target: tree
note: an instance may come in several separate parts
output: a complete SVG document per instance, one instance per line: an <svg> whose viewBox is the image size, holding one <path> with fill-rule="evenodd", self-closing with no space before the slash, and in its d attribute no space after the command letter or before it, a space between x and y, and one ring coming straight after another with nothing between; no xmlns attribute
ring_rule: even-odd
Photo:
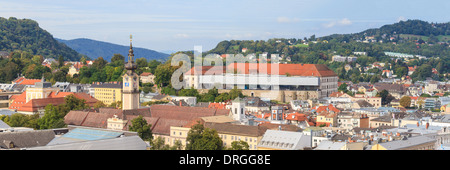
<svg viewBox="0 0 450 170"><path fill-rule="evenodd" d="M114 54L112 58L111 57L111 61L112 63L118 61L123 61L124 64L125 57L123 55L119 54Z"/></svg>
<svg viewBox="0 0 450 170"><path fill-rule="evenodd" d="M392 95L391 96L387 90L382 90L381 92L377 94L377 97L381 97L382 99L382 105L385 105L390 103L394 98Z"/></svg>
<svg viewBox="0 0 450 170"><path fill-rule="evenodd" d="M45 109L44 116L38 120L38 125L40 129L47 129L62 128L66 126L66 125L64 122L64 118L65 114L61 113L61 109L56 106L50 104L45 107Z"/></svg>
<svg viewBox="0 0 450 170"><path fill-rule="evenodd" d="M105 105L102 101L97 101L94 105L93 104L94 108L99 108L106 107L106 103Z"/></svg>
<svg viewBox="0 0 450 170"><path fill-rule="evenodd" d="M62 107L63 107L66 112L64 112L64 116L71 110L81 110L89 108L89 107L84 99L79 99L75 97L76 96L72 94L65 97L64 100L65 101L63 105L59 105Z"/></svg>
<svg viewBox="0 0 450 170"><path fill-rule="evenodd" d="M348 91L347 87L349 86L345 83L343 83L338 87L338 91L340 91L346 93Z"/></svg>
<svg viewBox="0 0 450 170"><path fill-rule="evenodd" d="M60 55L58 59L58 61L59 67L63 67L64 65L64 57Z"/></svg>
<svg viewBox="0 0 450 170"><path fill-rule="evenodd" d="M146 123L148 122L141 116L141 115L136 118L132 120L131 121L131 125L129 125L129 130L131 131L138 132L139 137L144 140L149 141L150 141L154 138L153 137L151 130L151 125Z"/></svg>
<svg viewBox="0 0 450 170"><path fill-rule="evenodd" d="M400 101L399 100L401 106L407 108L405 107L410 107L411 103L411 98L409 96L405 96L401 98Z"/></svg>
<svg viewBox="0 0 450 170"><path fill-rule="evenodd" d="M162 65L158 65L155 71L155 80L154 78L155 84L159 87L164 87L170 84L171 84L171 78L174 71L174 69L169 65L166 64Z"/></svg>
<svg viewBox="0 0 450 170"><path fill-rule="evenodd" d="M241 140L239 141L234 141L231 143L231 147L230 150L249 150L249 144L246 142Z"/></svg>
<svg viewBox="0 0 450 170"><path fill-rule="evenodd" d="M87 58L84 56L82 56L80 60L80 61L83 65L87 64Z"/></svg>
<svg viewBox="0 0 450 170"><path fill-rule="evenodd" d="M17 113L15 113L7 117L6 115L2 118L0 119L2 120L10 126L13 127L27 127L35 129L39 129L39 127L37 123L38 118L39 120L39 115L37 114L32 115L28 115Z"/></svg>
<svg viewBox="0 0 450 170"><path fill-rule="evenodd" d="M223 148L223 143L216 130L208 128L205 128L199 121L198 124L194 125L188 133L186 140L187 141L186 150L222 150Z"/></svg>
<svg viewBox="0 0 450 170"><path fill-rule="evenodd" d="M230 99L233 100L238 97L242 98L245 96L242 94L242 90L241 89L237 89L236 85L232 90L231 89L229 93L230 95Z"/></svg>

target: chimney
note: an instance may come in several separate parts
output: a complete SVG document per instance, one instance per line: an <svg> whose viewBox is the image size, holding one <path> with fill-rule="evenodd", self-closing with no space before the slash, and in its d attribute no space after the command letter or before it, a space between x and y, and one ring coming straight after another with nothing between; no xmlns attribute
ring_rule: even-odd
<svg viewBox="0 0 450 170"><path fill-rule="evenodd" d="M429 123L427 121L426 126L427 131L429 127Z"/></svg>
<svg viewBox="0 0 450 170"><path fill-rule="evenodd" d="M419 127L419 122L417 122L417 127Z"/></svg>
<svg viewBox="0 0 450 170"><path fill-rule="evenodd" d="M182 103L180 99L179 104L179 106L182 106Z"/></svg>

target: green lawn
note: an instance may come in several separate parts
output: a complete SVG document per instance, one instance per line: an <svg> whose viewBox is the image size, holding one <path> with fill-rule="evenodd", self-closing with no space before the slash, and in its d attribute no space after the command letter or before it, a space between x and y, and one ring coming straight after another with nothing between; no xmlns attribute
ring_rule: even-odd
<svg viewBox="0 0 450 170"><path fill-rule="evenodd" d="M294 44L296 45L292 45L299 48L303 48L302 47L304 48L309 46L310 45L300 44Z"/></svg>

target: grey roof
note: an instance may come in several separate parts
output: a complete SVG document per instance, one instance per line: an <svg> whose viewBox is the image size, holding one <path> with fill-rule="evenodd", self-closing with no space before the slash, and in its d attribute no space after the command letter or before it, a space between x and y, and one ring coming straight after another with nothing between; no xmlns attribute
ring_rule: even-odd
<svg viewBox="0 0 450 170"><path fill-rule="evenodd" d="M245 100L245 105L248 107L269 107L269 106L266 102L262 101L259 97L247 97L243 100Z"/></svg>
<svg viewBox="0 0 450 170"><path fill-rule="evenodd" d="M356 103L361 107L373 107L373 105L368 102L364 100L357 100Z"/></svg>
<svg viewBox="0 0 450 170"><path fill-rule="evenodd" d="M16 113L16 112L6 109L0 109L0 115L5 115L10 116L15 113Z"/></svg>
<svg viewBox="0 0 450 170"><path fill-rule="evenodd" d="M342 149L346 144L346 142L339 142L327 141L323 141L313 150L342 150Z"/></svg>
<svg viewBox="0 0 450 170"><path fill-rule="evenodd" d="M11 91L21 91L19 92L24 91L24 88L26 88L26 85L20 84L15 84L11 87Z"/></svg>
<svg viewBox="0 0 450 170"><path fill-rule="evenodd" d="M19 148L23 148L39 146L44 146L50 142L51 140L55 138L55 134L53 130L36 130L32 131L28 131L10 132L4 132L0 133L0 148L8 148L8 147L5 143L5 141L9 141L13 142L15 146Z"/></svg>
<svg viewBox="0 0 450 170"><path fill-rule="evenodd" d="M418 145L434 142L436 141L436 140L426 136L417 136L415 137L411 137L406 140L398 140L389 142L381 143L379 144L388 150L401 150Z"/></svg>
<svg viewBox="0 0 450 170"><path fill-rule="evenodd" d="M1 120L0 121L0 129L7 129L12 128L10 126Z"/></svg>
<svg viewBox="0 0 450 170"><path fill-rule="evenodd" d="M107 83L93 84L89 87L93 88L118 88L122 89L123 84L120 82L116 82L118 83Z"/></svg>
<svg viewBox="0 0 450 170"><path fill-rule="evenodd" d="M300 150L305 148L306 147L311 147L310 137L303 134L304 133L298 132L285 131L275 130L267 130L260 141L257 146L260 147L277 149L286 150Z"/></svg>
<svg viewBox="0 0 450 170"><path fill-rule="evenodd" d="M126 136L128 137L123 137L108 139L88 141L78 142L69 143L49 146L43 146L39 147L27 148L27 150L146 150L147 148L147 144L138 136Z"/></svg>
<svg viewBox="0 0 450 170"><path fill-rule="evenodd" d="M450 121L450 115L448 114L443 114L445 115L437 116L435 121L438 122L442 122L449 123Z"/></svg>

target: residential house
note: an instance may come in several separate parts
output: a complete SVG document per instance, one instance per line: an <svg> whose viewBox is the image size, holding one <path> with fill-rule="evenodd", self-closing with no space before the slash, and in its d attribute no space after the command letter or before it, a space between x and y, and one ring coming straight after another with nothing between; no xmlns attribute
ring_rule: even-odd
<svg viewBox="0 0 450 170"><path fill-rule="evenodd" d="M369 128L369 117L365 114L346 113L342 113L338 115L337 122L337 127L338 127L350 130L356 127L363 128Z"/></svg>
<svg viewBox="0 0 450 170"><path fill-rule="evenodd" d="M150 83L154 84L154 80L155 76L151 73L149 72L145 72L140 75L140 79L142 83Z"/></svg>
<svg viewBox="0 0 450 170"><path fill-rule="evenodd" d="M406 94L406 89L403 85L399 84L380 83L379 83L375 83L374 85L374 89L375 89L379 92L384 91L382 90L387 90L392 96L398 99L399 99L404 95Z"/></svg>
<svg viewBox="0 0 450 170"><path fill-rule="evenodd" d="M316 126L334 127L338 126L337 121L338 123L337 119L338 113L322 112L318 114L316 118Z"/></svg>
<svg viewBox="0 0 450 170"><path fill-rule="evenodd" d="M257 112L261 111L270 110L269 108L269 104L263 101L258 97L246 97L245 99L244 97L245 105L245 110L249 112Z"/></svg>
<svg viewBox="0 0 450 170"><path fill-rule="evenodd" d="M231 147L232 142L239 141L244 141L248 143L249 145L249 149L252 150L258 150L257 146L263 135L266 132L267 128L261 126L257 126L239 125L227 123L219 123L205 122L204 126L207 128L215 129L217 131L223 142L223 146L228 148L232 148Z"/></svg>
<svg viewBox="0 0 450 170"><path fill-rule="evenodd" d="M290 101L290 105L293 111L294 110L298 110L296 111L300 110L310 108L311 105L310 105L308 101L300 100L292 100Z"/></svg>
<svg viewBox="0 0 450 170"><path fill-rule="evenodd" d="M389 70L383 70L382 73L382 75L384 75L388 78L392 78L394 74L393 75L393 71Z"/></svg>

